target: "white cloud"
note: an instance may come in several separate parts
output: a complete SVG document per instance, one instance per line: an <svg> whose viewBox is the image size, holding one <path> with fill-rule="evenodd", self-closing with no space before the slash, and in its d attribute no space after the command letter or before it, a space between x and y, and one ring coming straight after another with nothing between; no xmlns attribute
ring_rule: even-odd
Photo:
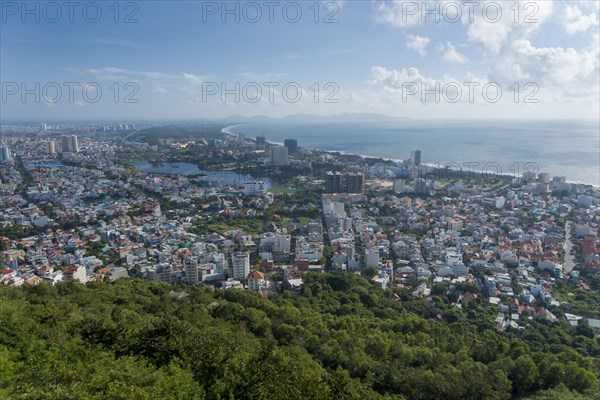
<svg viewBox="0 0 600 400"><path fill-rule="evenodd" d="M502 8L501 17L497 22L490 21L491 15L484 17L482 12L475 12L473 22L468 25L467 33L470 41L483 45L486 52L493 54L498 54L508 45L514 40L530 36L532 32L540 28L552 13L554 9L554 5L552 1L527 1L523 0L515 3L521 3L518 7L520 11L518 21L515 23L515 13L511 9L518 8L512 3L504 2L486 1L482 2L481 6L482 10L487 4L493 3ZM524 12L524 7L529 7L534 11ZM532 22L525 22L526 16L531 18Z"/></svg>
<svg viewBox="0 0 600 400"><path fill-rule="evenodd" d="M202 78L193 74L187 73L182 73L181 76L184 80L188 84L196 86L201 85L204 81Z"/></svg>
<svg viewBox="0 0 600 400"><path fill-rule="evenodd" d="M598 43L596 39L586 48L538 47L532 42L532 36L550 17L554 12L559 13L567 12L559 8L564 4L549 1L527 2L521 1L521 10L527 4L535 4L535 13L533 17L537 19L537 23L515 22L513 13L509 8L513 3L501 3L503 9L502 18L496 23L490 23L476 13L474 22L468 25L467 32L470 41L481 46L483 63L489 67L488 80L509 86L516 82L532 82L539 86L541 95L545 101L567 101L566 97L576 97L585 98L589 95L594 102L598 99L600 73ZM525 17L522 11L521 20Z"/></svg>
<svg viewBox="0 0 600 400"><path fill-rule="evenodd" d="M458 52L452 42L448 41L446 45L446 50L444 54L443 59L448 62L459 64L465 64L469 63L469 58L464 55Z"/></svg>
<svg viewBox="0 0 600 400"><path fill-rule="evenodd" d="M393 25L399 27L410 27L421 23L421 16L420 12L413 12L413 7L420 7L421 2L397 0L389 1L374 2L373 5L374 16L377 23ZM428 1L425 3L433 3L432 1Z"/></svg>
<svg viewBox="0 0 600 400"><path fill-rule="evenodd" d="M184 92L191 94L196 94L199 87L205 82L204 79L196 75L189 73L183 73L179 76L183 79L184 83L180 89Z"/></svg>
<svg viewBox="0 0 600 400"><path fill-rule="evenodd" d="M408 38L406 44L407 47L416 51L423 57L427 54L426 48L430 42L430 38L416 35L409 34L405 36Z"/></svg>
<svg viewBox="0 0 600 400"><path fill-rule="evenodd" d="M511 62L520 69L518 76L522 79L527 79L536 83L542 88L546 88L549 95L555 94L555 100L559 100L563 96L579 97L593 95L597 97L599 85L599 55L598 48L587 50L576 50L572 48L552 47L534 47L528 39L514 42L512 49L513 53L507 62Z"/></svg>
<svg viewBox="0 0 600 400"><path fill-rule="evenodd" d="M412 67L399 70L393 69L389 70L385 67L379 66L375 66L371 68L371 76L368 83L375 86L380 86L386 91L402 90L403 86L408 83L425 84L432 87L435 85L435 80L427 78L421 74L418 68Z"/></svg>
<svg viewBox="0 0 600 400"><path fill-rule="evenodd" d="M86 72L94 77L99 80L123 80L127 79L126 74L127 71L123 69L112 67L106 67L99 69L88 69Z"/></svg>
<svg viewBox="0 0 600 400"><path fill-rule="evenodd" d="M153 93L157 94L161 96L167 94L168 92L165 88L157 86L152 90L152 94Z"/></svg>
<svg viewBox="0 0 600 400"><path fill-rule="evenodd" d="M371 68L371 74L368 83L382 96L384 101L398 104L402 104L408 102L427 103L436 101L436 97L440 98L442 89L447 82L458 82L450 76L446 75L439 80L427 77L422 74L419 69L415 67L403 68L399 70L393 69L388 69L382 66L375 66Z"/></svg>
<svg viewBox="0 0 600 400"><path fill-rule="evenodd" d="M584 14L581 10L577 5L566 5L564 15L563 26L568 34L573 34L581 32L585 32L589 29L593 27L597 27L599 25L598 16L596 13Z"/></svg>

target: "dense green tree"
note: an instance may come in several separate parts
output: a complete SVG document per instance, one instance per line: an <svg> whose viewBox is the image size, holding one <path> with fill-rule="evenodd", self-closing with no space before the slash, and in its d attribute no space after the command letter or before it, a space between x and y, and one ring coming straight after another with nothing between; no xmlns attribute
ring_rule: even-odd
<svg viewBox="0 0 600 400"><path fill-rule="evenodd" d="M525 330L498 333L493 324L494 315L474 301L462 311L444 302L434 305L398 290L401 302L360 275L344 273L308 274L304 275L306 291L301 295L288 292L265 299L253 292L234 290L211 290L124 279L115 282L61 283L53 287L44 283L34 287L0 287L0 398L15 399L437 399L507 399L538 394L538 399L593 398L598 391L599 366L594 339L569 325L532 320ZM183 298L174 292L186 292Z"/></svg>

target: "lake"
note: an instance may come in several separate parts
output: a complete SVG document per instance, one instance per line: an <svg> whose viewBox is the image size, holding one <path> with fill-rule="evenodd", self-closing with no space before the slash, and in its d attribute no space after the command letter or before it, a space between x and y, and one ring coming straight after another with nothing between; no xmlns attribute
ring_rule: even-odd
<svg viewBox="0 0 600 400"><path fill-rule="evenodd" d="M211 171L198 168L195 164L183 162L167 162L160 165L153 165L147 162L132 163L138 170L149 173L183 175L203 175L199 178L209 181L218 181L225 184L236 184L240 185L245 182L259 180L267 182L270 188L275 188L282 186L266 177L256 178L246 174L242 174L231 171Z"/></svg>

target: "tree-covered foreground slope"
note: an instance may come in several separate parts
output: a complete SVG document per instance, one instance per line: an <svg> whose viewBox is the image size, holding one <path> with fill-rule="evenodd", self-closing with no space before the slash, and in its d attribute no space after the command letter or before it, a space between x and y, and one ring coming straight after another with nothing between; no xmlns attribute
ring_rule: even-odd
<svg viewBox="0 0 600 400"><path fill-rule="evenodd" d="M177 288L179 295L169 285L123 279L113 283L92 282L85 286L73 283L18 288L0 287L0 399L392 399L508 399L512 398L559 399L599 398L599 342L590 331L565 325L532 321L525 331L500 333L493 328L494 315L474 301L463 310L452 309L441 297L435 305L400 293L400 301L391 300L391 293L374 287L362 277L349 274L307 274L304 295L286 294L265 299L247 291Z"/></svg>

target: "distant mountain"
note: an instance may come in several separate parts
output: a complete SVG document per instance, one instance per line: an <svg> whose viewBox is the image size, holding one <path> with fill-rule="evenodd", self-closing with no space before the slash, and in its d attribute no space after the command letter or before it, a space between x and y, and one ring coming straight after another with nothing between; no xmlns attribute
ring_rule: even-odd
<svg viewBox="0 0 600 400"><path fill-rule="evenodd" d="M407 118L398 118L380 114L368 113L344 113L336 115L324 116L306 114L297 114L289 115L281 119L282 121L289 122L371 122L392 121Z"/></svg>
<svg viewBox="0 0 600 400"><path fill-rule="evenodd" d="M343 113L341 114L327 116L308 114L294 114L279 118L273 118L262 115L248 117L237 115L233 115L220 120L242 123L251 122L273 122L296 123L334 123L357 122L370 122L393 121L408 119L404 117L393 117L381 114L367 113Z"/></svg>
<svg viewBox="0 0 600 400"><path fill-rule="evenodd" d="M225 118L221 118L221 120L226 121L238 122L242 123L247 122L264 122L271 121L274 119L263 115L259 115L250 117L247 117L239 115L233 115Z"/></svg>

